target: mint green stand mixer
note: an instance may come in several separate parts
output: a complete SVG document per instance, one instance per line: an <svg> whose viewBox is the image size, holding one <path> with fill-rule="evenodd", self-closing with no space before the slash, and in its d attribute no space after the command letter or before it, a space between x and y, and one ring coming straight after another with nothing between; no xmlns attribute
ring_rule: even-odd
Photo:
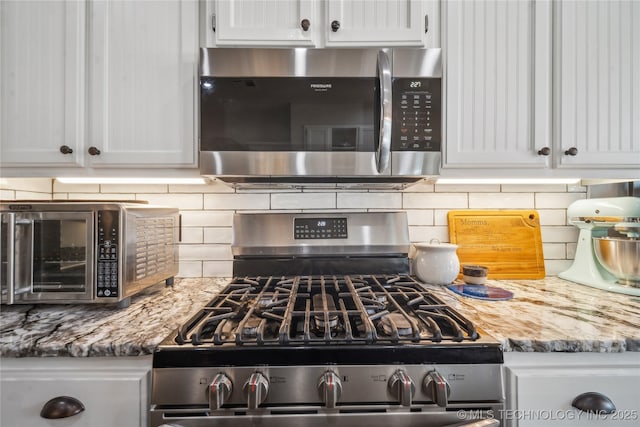
<svg viewBox="0 0 640 427"><path fill-rule="evenodd" d="M580 229L574 262L570 268L558 275L562 279L604 290L640 297L640 197L615 197L608 198L578 200L568 207L567 214L570 223Z"/></svg>

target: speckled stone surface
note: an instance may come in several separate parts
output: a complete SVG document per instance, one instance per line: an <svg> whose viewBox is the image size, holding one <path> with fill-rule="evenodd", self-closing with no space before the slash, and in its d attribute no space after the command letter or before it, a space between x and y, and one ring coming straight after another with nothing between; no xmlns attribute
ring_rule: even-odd
<svg viewBox="0 0 640 427"><path fill-rule="evenodd" d="M502 343L505 351L536 352L611 352L640 351L640 298L609 292L570 282L554 277L548 277L542 280L487 281L486 285L497 287L513 292L513 299L505 301L486 301L457 295L444 287L435 288L435 292L486 332Z"/></svg>
<svg viewBox="0 0 640 427"><path fill-rule="evenodd" d="M156 346L185 320L213 298L228 281L228 279L180 279L171 287L165 287L163 282L153 286L133 297L129 307L122 309L104 305L24 305L4 306L0 307L0 355L7 357L50 356L134 356L152 353Z"/></svg>
<svg viewBox="0 0 640 427"><path fill-rule="evenodd" d="M2 306L0 314L0 355L7 357L50 356L132 356L150 354L160 342L212 298L228 282L228 278L178 279L172 288L159 284L134 297L130 307L122 309L97 305L48 305ZM572 352L607 352L640 351L640 299L571 283L554 277L542 280L500 281L489 280L487 284L512 291L515 298L507 301L485 301L459 296L443 287L428 286L436 293L479 327L502 343L506 351L547 352L565 351Z"/></svg>

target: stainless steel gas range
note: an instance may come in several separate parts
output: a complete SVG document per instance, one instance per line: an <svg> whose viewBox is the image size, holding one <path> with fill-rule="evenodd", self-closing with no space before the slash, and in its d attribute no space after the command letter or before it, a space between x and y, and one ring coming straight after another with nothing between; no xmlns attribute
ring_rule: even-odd
<svg viewBox="0 0 640 427"><path fill-rule="evenodd" d="M153 356L153 377L150 426L355 426L393 425L408 426L498 425L504 402L502 379L502 346L409 275L409 236L405 212L320 214L237 214L234 219L234 277L224 290L162 342Z"/></svg>

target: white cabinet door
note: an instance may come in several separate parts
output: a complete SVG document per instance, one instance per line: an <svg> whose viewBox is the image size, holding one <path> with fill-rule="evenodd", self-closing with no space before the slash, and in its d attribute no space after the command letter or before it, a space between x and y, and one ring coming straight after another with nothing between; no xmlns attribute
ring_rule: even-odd
<svg viewBox="0 0 640 427"><path fill-rule="evenodd" d="M190 0L116 1L90 0L89 5L89 26L90 30L88 95L90 116L88 123L88 148L95 147L101 154L88 156L91 167L143 165L147 167L184 165L191 166L196 164L195 104L198 44L198 3Z"/></svg>
<svg viewBox="0 0 640 427"><path fill-rule="evenodd" d="M476 0L472 1L445 1L441 3L446 109L444 166L458 168L489 168L494 167L545 168L550 166L549 156L537 154L544 147L551 147L551 2L543 1Z"/></svg>
<svg viewBox="0 0 640 427"><path fill-rule="evenodd" d="M58 165L78 165L83 163L84 117L85 21L85 3L76 0L62 1L3 1L0 5L0 162L3 166Z"/></svg>
<svg viewBox="0 0 640 427"><path fill-rule="evenodd" d="M636 426L640 424L640 396L637 391L640 380L640 356L634 352L626 353L562 353L505 354L505 373L507 404L504 419L506 426L520 427L573 426ZM573 399L587 392L596 392L604 395L615 405L616 411L610 414L597 414L581 411L572 406Z"/></svg>
<svg viewBox="0 0 640 427"><path fill-rule="evenodd" d="M215 12L211 12L211 1L208 2L206 21L206 31L209 42L213 38L213 45L220 46L234 46L243 45L262 46L305 46L312 47L316 45L315 35L318 31L320 24L316 18L316 0L215 0Z"/></svg>
<svg viewBox="0 0 640 427"><path fill-rule="evenodd" d="M554 59L556 76L555 103L558 124L555 137L557 144L555 153L559 167L640 167L640 2L632 0L600 0L596 1L565 1L555 2L555 55ZM574 155L564 154L574 147L578 152Z"/></svg>
<svg viewBox="0 0 640 427"><path fill-rule="evenodd" d="M37 427L41 426L108 427L137 426L146 427L149 404L149 390L151 361L148 357L130 358L109 357L111 358L42 358L2 359L2 368L0 372L0 385L1 397L0 426L24 426ZM68 418L48 420L39 415L45 403L58 396L69 396L78 399L84 405L85 410Z"/></svg>
<svg viewBox="0 0 640 427"><path fill-rule="evenodd" d="M424 46L425 42L426 17L422 1L418 0L326 0L326 15L322 30L326 37L326 46ZM436 19L431 17L435 24Z"/></svg>

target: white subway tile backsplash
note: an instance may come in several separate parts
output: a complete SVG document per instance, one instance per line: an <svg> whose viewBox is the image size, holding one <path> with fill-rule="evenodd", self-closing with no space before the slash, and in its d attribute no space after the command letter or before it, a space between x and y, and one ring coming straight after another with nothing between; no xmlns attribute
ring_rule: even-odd
<svg viewBox="0 0 640 427"><path fill-rule="evenodd" d="M53 193L100 193L100 184L69 184L61 183L56 180L53 180Z"/></svg>
<svg viewBox="0 0 640 427"><path fill-rule="evenodd" d="M168 186L168 192L173 193L233 193L235 189L219 181L215 180L207 184L192 185L182 184L172 184Z"/></svg>
<svg viewBox="0 0 640 427"><path fill-rule="evenodd" d="M566 245L563 243L543 243L543 253L545 259L566 259Z"/></svg>
<svg viewBox="0 0 640 427"><path fill-rule="evenodd" d="M402 209L402 193L398 192L394 193L365 193L355 192L343 193L337 193L337 208L345 209L358 208L385 209Z"/></svg>
<svg viewBox="0 0 640 427"><path fill-rule="evenodd" d="M448 226L448 214L449 210L444 210L436 209L434 212L434 225L441 225Z"/></svg>
<svg viewBox="0 0 640 427"><path fill-rule="evenodd" d="M0 189L21 191L39 193L44 193L51 194L52 190L52 180L49 178L0 178Z"/></svg>
<svg viewBox="0 0 640 427"><path fill-rule="evenodd" d="M221 244L201 244L196 245L182 244L179 247L180 260L232 260L231 248L229 245Z"/></svg>
<svg viewBox="0 0 640 427"><path fill-rule="evenodd" d="M204 228L204 244L230 244L232 241L232 227L216 227L214 228Z"/></svg>
<svg viewBox="0 0 640 427"><path fill-rule="evenodd" d="M534 185L516 184L504 184L500 187L502 192L515 192L519 193L530 192L534 193L539 192L545 192L549 193L556 192L567 192L567 184L538 184Z"/></svg>
<svg viewBox="0 0 640 427"><path fill-rule="evenodd" d="M271 193L271 209L332 209L336 208L336 194L333 192L329 193Z"/></svg>
<svg viewBox="0 0 640 427"><path fill-rule="evenodd" d="M435 186L434 184L426 182L427 181L421 181L417 183L412 185L411 185L402 191L406 192L410 192L429 193L434 192Z"/></svg>
<svg viewBox="0 0 640 427"><path fill-rule="evenodd" d="M572 264L572 260L545 260L545 272L547 276L556 276L560 273L567 270ZM584 286L582 285L576 284L576 286Z"/></svg>
<svg viewBox="0 0 640 427"><path fill-rule="evenodd" d="M203 261L203 277L231 277L233 269L231 261Z"/></svg>
<svg viewBox="0 0 640 427"><path fill-rule="evenodd" d="M577 238L575 242L576 243L567 243L566 246L566 258L571 260L575 259L575 256L577 248Z"/></svg>
<svg viewBox="0 0 640 427"><path fill-rule="evenodd" d="M558 226L567 225L566 216L566 210L562 209L542 209L538 211L540 218L540 222L541 226Z"/></svg>
<svg viewBox="0 0 640 427"><path fill-rule="evenodd" d="M182 211L181 214L183 227L191 227L195 226L210 227L217 227L232 226L233 222L233 211Z"/></svg>
<svg viewBox="0 0 640 427"><path fill-rule="evenodd" d="M204 209L239 210L261 210L259 209L266 210L270 208L270 193L264 193L255 194L251 193L233 193L231 194L204 194Z"/></svg>
<svg viewBox="0 0 640 427"><path fill-rule="evenodd" d="M181 210L201 210L203 207L203 194L161 194L143 193L141 194L137 194L136 199L139 200L146 200L150 204L168 206L178 208Z"/></svg>
<svg viewBox="0 0 640 427"><path fill-rule="evenodd" d="M429 242L433 239L437 239L440 243L449 242L448 227L438 226L409 226L409 236L411 242Z"/></svg>
<svg viewBox="0 0 640 427"><path fill-rule="evenodd" d="M577 242L578 234L578 228L571 226L548 226L550 227L542 226L541 231L542 241L548 243L557 243L562 242L566 243L571 242Z"/></svg>
<svg viewBox="0 0 640 427"><path fill-rule="evenodd" d="M457 193L455 192L474 193L500 192L500 184L435 184L435 192L440 192Z"/></svg>
<svg viewBox="0 0 640 427"><path fill-rule="evenodd" d="M203 227L186 227L183 225L181 232L181 239L180 243L185 244L200 244L204 243L203 232Z"/></svg>
<svg viewBox="0 0 640 427"><path fill-rule="evenodd" d="M577 200L586 199L586 193L535 193L535 205L537 209L565 209L572 203Z"/></svg>
<svg viewBox="0 0 640 427"><path fill-rule="evenodd" d="M467 194L461 193L402 193L403 203L403 209L464 209L468 208L468 198Z"/></svg>
<svg viewBox="0 0 640 427"><path fill-rule="evenodd" d="M67 193L69 199L97 200L107 200L111 201L115 200L119 201L126 200L137 200L135 193Z"/></svg>
<svg viewBox="0 0 640 427"><path fill-rule="evenodd" d="M434 225L434 212L431 210L406 210L408 222L409 225L425 225L430 226Z"/></svg>
<svg viewBox="0 0 640 427"><path fill-rule="evenodd" d="M5 200L14 200L15 198L15 192L14 190L10 190L0 189L0 199Z"/></svg>
<svg viewBox="0 0 640 427"><path fill-rule="evenodd" d="M540 216L546 269L549 276L568 269L575 254L578 229L566 223L566 209L573 201L586 197L586 187L579 185L447 185L422 182L402 191L340 190L329 188L318 189L236 190L215 180L206 185L96 185L61 184L50 179L39 179L26 183L19 179L0 179L0 197L4 199L52 197L58 199L122 200L127 199L147 200L151 203L179 207L182 217L182 241L179 246L180 260L179 277L227 277L232 275L232 259L231 248L233 215L235 211L250 212L311 212L324 213L405 210L409 221L409 235L412 242L427 242L434 238L444 242L449 242L447 214L450 210L469 209L538 209Z"/></svg>
<svg viewBox="0 0 640 427"><path fill-rule="evenodd" d="M203 261L192 261L180 260L178 276L181 277L203 277Z"/></svg>
<svg viewBox="0 0 640 427"><path fill-rule="evenodd" d="M474 209L532 209L535 207L533 194L529 193L475 193L469 195L469 208Z"/></svg>
<svg viewBox="0 0 640 427"><path fill-rule="evenodd" d="M15 199L18 200L51 200L51 194L49 193L44 193L24 191L15 191Z"/></svg>
<svg viewBox="0 0 640 427"><path fill-rule="evenodd" d="M106 193L168 193L168 185L164 184L100 184L100 191Z"/></svg>

